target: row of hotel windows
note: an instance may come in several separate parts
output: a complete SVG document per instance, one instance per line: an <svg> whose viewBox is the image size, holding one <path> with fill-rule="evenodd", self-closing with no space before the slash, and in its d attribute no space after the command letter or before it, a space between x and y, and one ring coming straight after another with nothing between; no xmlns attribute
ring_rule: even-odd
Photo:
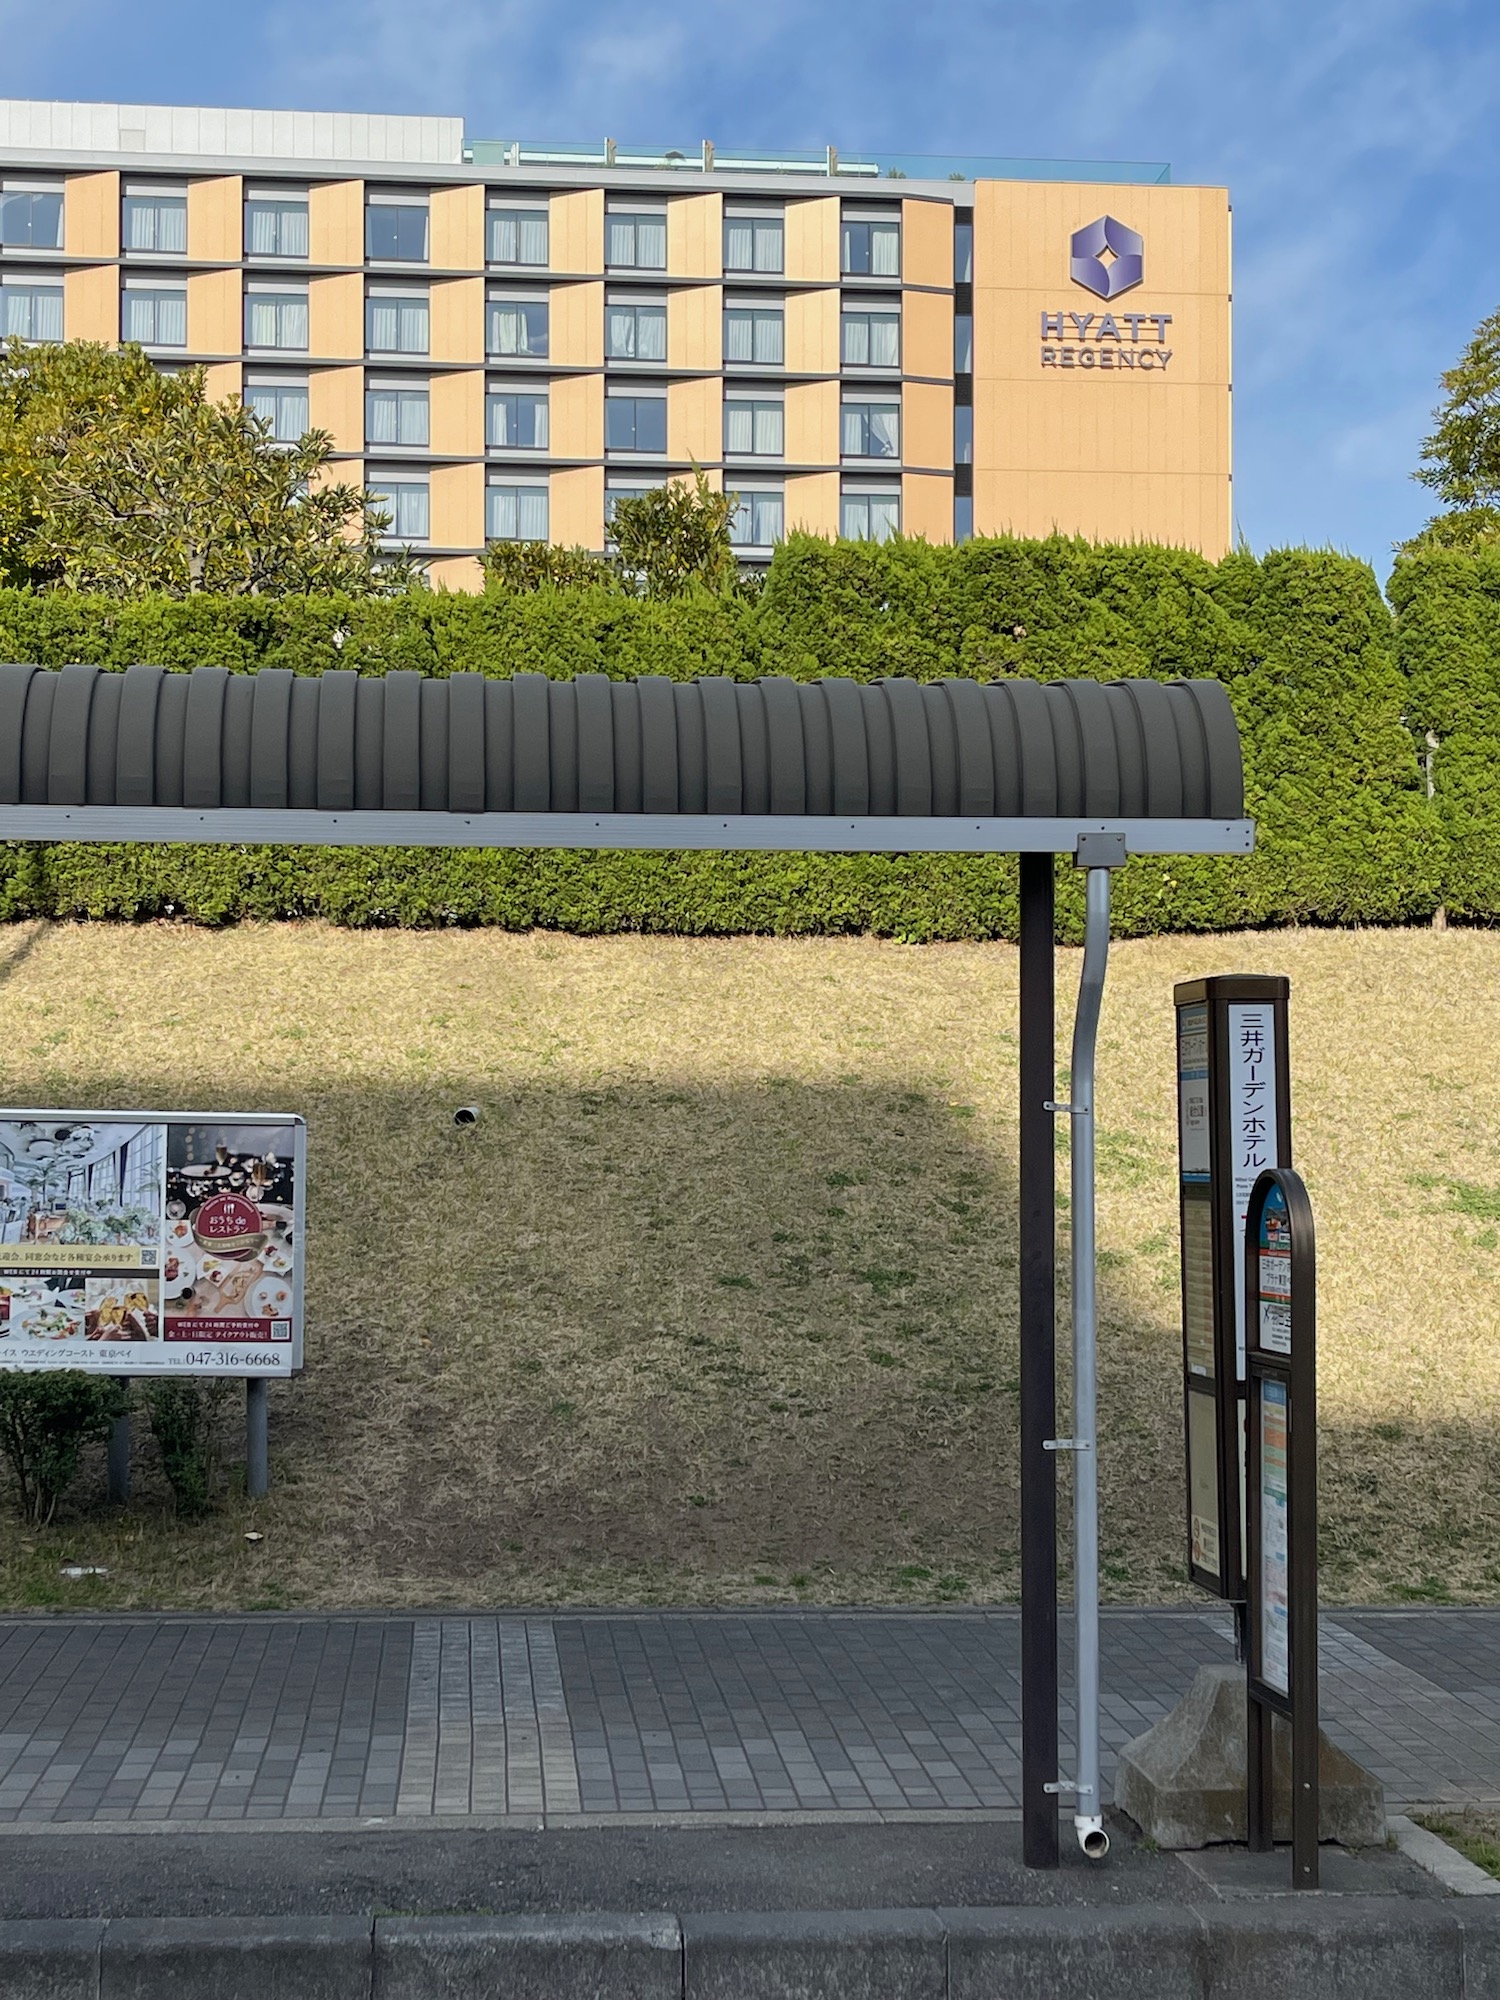
<svg viewBox="0 0 1500 2000"><path fill-rule="evenodd" d="M305 288L250 285L244 295L244 345L251 350L307 353L310 339L309 299ZM122 288L121 339L155 347L187 347L187 292L184 286L127 278ZM425 293L376 288L365 299L365 339L368 353L426 357L430 348L430 305ZM64 339L63 288L48 275L0 276L0 335L39 341ZM550 346L550 312L547 298L492 297L486 302L485 349L488 356L546 360ZM841 312L841 365L897 371L901 364L901 313L897 301L845 307ZM667 356L667 309L664 301L605 300L605 359L665 364ZM725 365L784 366L785 317L782 305L726 304L723 315L723 357ZM962 314L955 319L955 368L961 373L972 367L972 317Z"/></svg>
<svg viewBox="0 0 1500 2000"><path fill-rule="evenodd" d="M548 487L491 482L485 493L485 532L487 540L547 540L549 530ZM398 472L372 469L367 472L367 486L388 521L385 536L398 542L421 542L430 538L429 483ZM785 497L781 488L761 487L740 491L731 523L731 543L738 548L770 548L785 534ZM884 540L900 530L900 494L895 488L845 489L840 500L840 527L844 538ZM613 485L605 491L606 529L620 500L652 491L650 487Z"/></svg>
<svg viewBox="0 0 1500 2000"><path fill-rule="evenodd" d="M365 438L368 445L423 449L430 444L429 392L424 385L373 382L365 394ZM486 395L485 445L492 450L548 451L550 441L549 396L532 390L492 387ZM667 450L667 399L663 393L608 393L605 398L605 449L663 456ZM723 446L727 456L784 457L785 424L783 402L772 398L740 397L730 394L723 405ZM840 411L840 450L843 457L897 461L900 457L900 403L846 398ZM278 442L295 442L309 427L309 395L305 383L251 380L245 386L244 399Z"/></svg>
<svg viewBox="0 0 1500 2000"><path fill-rule="evenodd" d="M121 238L124 251L156 255L187 254L187 191L128 184L122 200ZM369 195L365 213L365 255L370 261L429 262L429 212L427 195L394 193ZM269 192L245 198L243 252L248 257L307 259L311 247L307 196ZM0 248L62 249L64 192L60 186L8 181L0 185ZM667 214L661 205L610 202L606 215L605 260L607 269L665 272L667 264ZM723 263L725 271L777 275L785 269L785 220L778 208L730 208L723 223ZM550 260L549 212L543 196L532 206L489 206L486 215L486 256L490 263L546 268ZM897 279L900 274L900 221L846 214L840 226L840 270L846 275Z"/></svg>

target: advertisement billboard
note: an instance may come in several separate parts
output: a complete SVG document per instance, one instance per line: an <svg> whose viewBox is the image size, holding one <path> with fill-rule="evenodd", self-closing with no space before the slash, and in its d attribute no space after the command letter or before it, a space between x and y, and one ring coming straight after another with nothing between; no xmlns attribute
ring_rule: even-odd
<svg viewBox="0 0 1500 2000"><path fill-rule="evenodd" d="M116 1376L174 1373L290 1374L302 1366L305 1124L293 1114L32 1111L0 1111L0 1369L80 1369Z"/></svg>

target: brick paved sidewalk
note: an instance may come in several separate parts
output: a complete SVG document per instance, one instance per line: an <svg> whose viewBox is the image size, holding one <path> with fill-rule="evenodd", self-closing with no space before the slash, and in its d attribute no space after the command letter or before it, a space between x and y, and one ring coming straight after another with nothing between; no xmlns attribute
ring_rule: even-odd
<svg viewBox="0 0 1500 2000"><path fill-rule="evenodd" d="M1019 1802L1019 1615L1004 1611L925 1614L812 1612L436 1616L141 1617L0 1619L0 1823L301 1821L572 1820L580 1816L1015 1811ZM1323 1712L1330 1733L1383 1778L1391 1805L1500 1800L1500 1610L1351 1612L1325 1618L1322 1636ZM1107 1783L1114 1752L1178 1700L1199 1664L1231 1657L1228 1620L1216 1611L1106 1612L1102 1671Z"/></svg>

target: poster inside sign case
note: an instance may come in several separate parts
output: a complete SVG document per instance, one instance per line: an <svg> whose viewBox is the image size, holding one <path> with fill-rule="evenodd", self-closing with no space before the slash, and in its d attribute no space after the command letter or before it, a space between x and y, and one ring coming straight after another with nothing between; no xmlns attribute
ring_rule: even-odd
<svg viewBox="0 0 1500 2000"><path fill-rule="evenodd" d="M306 1125L296 1114L56 1111L0 1109L0 1367L18 1370L79 1369L115 1376L180 1373L232 1375L290 1374L302 1366Z"/></svg>

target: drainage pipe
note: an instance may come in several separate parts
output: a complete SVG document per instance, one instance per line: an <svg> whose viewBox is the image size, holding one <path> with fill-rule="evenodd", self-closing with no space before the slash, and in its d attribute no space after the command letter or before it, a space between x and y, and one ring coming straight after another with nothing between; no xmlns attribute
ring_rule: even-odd
<svg viewBox="0 0 1500 2000"><path fill-rule="evenodd" d="M1103 1860L1111 1843L1102 1821L1099 1760L1099 1678L1096 1231L1095 1214L1095 1076L1097 1033L1108 959L1111 886L1109 867L1087 868L1085 946L1071 1057L1071 1257L1073 1344L1074 1579L1076 1631L1077 1768L1074 1825L1081 1851L1090 1859Z"/></svg>

